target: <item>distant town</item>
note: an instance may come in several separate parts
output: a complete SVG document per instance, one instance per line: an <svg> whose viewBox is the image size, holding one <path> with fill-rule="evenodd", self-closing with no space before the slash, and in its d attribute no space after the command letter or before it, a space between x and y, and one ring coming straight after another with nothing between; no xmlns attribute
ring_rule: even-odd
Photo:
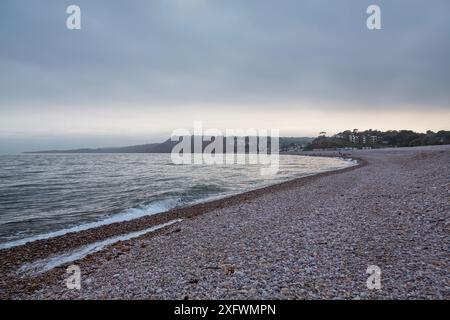
<svg viewBox="0 0 450 320"><path fill-rule="evenodd" d="M450 131L446 131L442 130L437 132L429 131L425 133L419 133L409 130L395 130L383 131L368 129L370 130L359 131L357 128L352 130L347 130L331 136L327 136L326 132L321 132L319 136L310 142L301 144L297 143L291 143L287 145L282 145L280 149L284 152L311 151L326 150L342 150L369 149L387 147L404 147L413 146L436 145L450 144Z"/></svg>

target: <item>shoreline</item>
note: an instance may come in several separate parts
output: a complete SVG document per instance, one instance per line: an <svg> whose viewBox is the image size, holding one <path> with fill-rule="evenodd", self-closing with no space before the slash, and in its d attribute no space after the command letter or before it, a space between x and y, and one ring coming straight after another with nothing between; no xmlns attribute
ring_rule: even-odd
<svg viewBox="0 0 450 320"><path fill-rule="evenodd" d="M348 156L359 161L358 165L295 179L221 199L168 211L157 215L89 230L82 234L66 235L61 239L43 240L20 247L0 251L1 271L5 276L0 281L0 299L184 299L328 299L332 298L343 299L450 298L449 268L450 260L447 250L450 243L450 213L448 209L448 198L450 183L450 146L353 151ZM36 276L19 276L14 271L27 260L34 261L79 247L85 243L145 229L175 219L184 220L143 236L113 244L102 250L76 261L83 274L83 289L79 291L67 290L64 285L66 275L64 265ZM383 269L383 291L366 291L366 267L373 264ZM336 156L335 152L313 152L318 156Z"/></svg>
<svg viewBox="0 0 450 320"><path fill-rule="evenodd" d="M312 176L315 176L330 172L337 172L341 170L360 166L365 160L356 158L354 159L340 155L298 154L300 153L284 153L281 155L287 155L313 157L323 157L336 158L350 162L355 161L357 163L344 168L318 172L288 179L284 181L274 183L245 191L233 193L226 195L220 195L212 196L192 202L192 203L174 207L148 215L125 220L120 220L108 223L102 223L103 220L88 222L84 224L72 226L64 229L60 229L43 234L38 234L5 242L0 244L0 253L7 250L11 250L35 243L46 245L54 239L60 239L69 236L73 236L77 234L88 233L91 231L99 231L110 226L116 226L120 224L124 224L131 223L135 221L143 221L149 218L169 213L183 211L186 209L191 210L195 210L198 206L204 208L200 205L208 206L211 202L212 206L217 202L223 201L238 196L246 194L250 194L256 191L273 187L297 180ZM86 225L95 225L95 226L83 228ZM13 244L17 242L19 244Z"/></svg>
<svg viewBox="0 0 450 320"><path fill-rule="evenodd" d="M355 158L350 160L357 160L358 164L344 168L322 172L291 179L240 193L233 194L213 199L178 207L156 213L151 215L129 220L115 222L87 229L65 233L61 235L31 241L18 245L4 248L0 248L0 260L6 254L16 251L24 260L17 259L21 263L31 260L27 257L24 257L23 253L33 251L39 247L47 247L52 246L54 249L40 256L36 255L32 257L32 260L40 259L53 253L58 252L62 249L70 249L88 243L97 241L129 232L133 232L167 222L174 219L190 219L207 212L243 201L255 198L273 189L285 188L298 183L302 180L308 178L308 181L319 177L355 169L368 163L364 159ZM313 155L291 154L297 156L339 157L334 155ZM61 242L69 242L65 245Z"/></svg>
<svg viewBox="0 0 450 320"><path fill-rule="evenodd" d="M295 186L304 185L319 178L357 169L368 164L365 159L357 157L349 157L344 160L357 161L357 164L345 168L317 173L296 178L252 190L223 197L176 208L132 220L116 222L80 231L72 232L57 236L33 241L16 246L0 249L0 274L10 274L23 266L64 252L107 239L120 236L165 224L171 221L179 219L192 219L209 212L231 206L257 198L273 191L286 189ZM337 154L325 155L313 154L309 155L299 154L289 154L298 156L343 158ZM171 227L167 226L144 236L153 237L162 234ZM2 285L0 280L0 298L2 298Z"/></svg>

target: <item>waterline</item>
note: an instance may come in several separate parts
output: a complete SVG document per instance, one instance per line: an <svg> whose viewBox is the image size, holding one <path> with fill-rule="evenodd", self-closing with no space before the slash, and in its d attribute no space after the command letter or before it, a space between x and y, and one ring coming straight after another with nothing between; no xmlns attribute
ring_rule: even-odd
<svg viewBox="0 0 450 320"><path fill-rule="evenodd" d="M35 274L46 272L64 264L78 260L83 258L90 254L103 250L105 247L121 241L126 241L161 229L182 221L182 219L175 219L163 224L161 224L142 230L110 238L87 245L75 249L67 253L36 261L35 262L23 265L18 271L20 273L27 273L31 272Z"/></svg>

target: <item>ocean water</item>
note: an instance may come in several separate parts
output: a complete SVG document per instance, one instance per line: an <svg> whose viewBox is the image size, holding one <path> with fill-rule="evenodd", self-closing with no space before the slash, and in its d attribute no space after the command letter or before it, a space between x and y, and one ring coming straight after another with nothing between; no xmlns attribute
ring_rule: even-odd
<svg viewBox="0 0 450 320"><path fill-rule="evenodd" d="M31 241L61 235L70 232L92 228L100 225L129 220L165 211L172 208L247 191L299 177L346 167L355 164L344 159L280 155L280 169L276 175L264 176L260 174L261 165L176 165L171 162L170 154L25 154L21 155L0 155L0 248L15 246Z"/></svg>

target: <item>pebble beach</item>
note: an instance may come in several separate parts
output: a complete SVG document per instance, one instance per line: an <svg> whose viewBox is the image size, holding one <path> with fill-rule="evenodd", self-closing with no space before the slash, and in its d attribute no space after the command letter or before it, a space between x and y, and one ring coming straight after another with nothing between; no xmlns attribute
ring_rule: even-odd
<svg viewBox="0 0 450 320"><path fill-rule="evenodd" d="M175 210L145 218L31 243L0 251L0 299L450 299L450 146L423 147L348 151L346 156L360 161L358 166L298 179L231 197ZM91 242L145 229L162 224L166 225L152 232L110 245L90 255L41 273L19 272L22 266L72 250ZM77 264L81 271L81 289L68 289L65 284L67 265ZM381 271L381 289L368 289L368 266L378 266ZM306 152L299 155L338 156L336 152Z"/></svg>

